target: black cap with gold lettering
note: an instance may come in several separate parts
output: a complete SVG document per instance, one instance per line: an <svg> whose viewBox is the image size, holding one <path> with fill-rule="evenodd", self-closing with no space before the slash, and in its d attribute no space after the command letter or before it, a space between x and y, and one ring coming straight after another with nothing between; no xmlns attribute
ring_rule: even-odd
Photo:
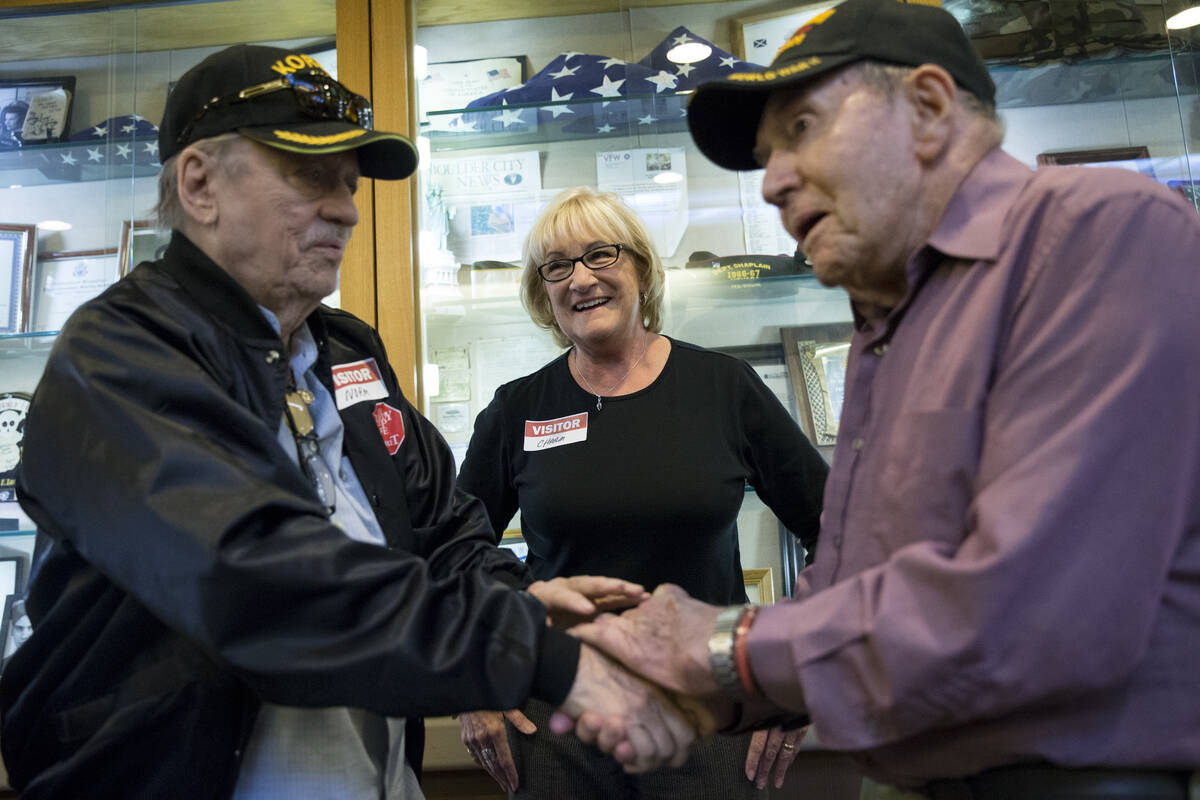
<svg viewBox="0 0 1200 800"><path fill-rule="evenodd" d="M768 69L736 73L728 78L699 85L688 105L688 123L693 138L700 150L717 165L736 170L752 170L760 167L753 156L757 130L770 91L804 84L850 63L865 60L912 66L930 63L944 67L959 85L987 104L994 103L995 86L988 72L957 20L934 0L847 0L818 14L799 28L781 48Z"/></svg>
<svg viewBox="0 0 1200 800"><path fill-rule="evenodd" d="M159 157L163 161L198 140L233 131L271 147L305 154L324 154L356 150L362 175L372 178L397 179L408 177L417 167L417 151L411 140L399 134L373 130L373 111L369 101L336 81L311 56L279 48L251 45L236 45L212 54L184 74L169 95L159 131Z"/></svg>

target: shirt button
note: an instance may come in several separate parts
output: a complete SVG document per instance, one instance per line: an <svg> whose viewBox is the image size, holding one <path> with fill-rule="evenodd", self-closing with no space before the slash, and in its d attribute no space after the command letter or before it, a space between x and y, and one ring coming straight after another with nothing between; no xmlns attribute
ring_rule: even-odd
<svg viewBox="0 0 1200 800"><path fill-rule="evenodd" d="M340 470L338 474L339 474L339 477L344 483L347 479L347 475L345 471L344 470Z"/></svg>
<svg viewBox="0 0 1200 800"><path fill-rule="evenodd" d="M852 440L851 445L853 450L858 451L862 449L865 443L863 437L856 437Z"/></svg>
<svg viewBox="0 0 1200 800"><path fill-rule="evenodd" d="M275 350L271 350L266 354L265 360L267 364L272 364L279 360L280 356L279 351Z"/></svg>
<svg viewBox="0 0 1200 800"><path fill-rule="evenodd" d="M888 348L888 343L883 343L878 345L874 349L875 355L879 356L883 356L887 352Z"/></svg>
<svg viewBox="0 0 1200 800"><path fill-rule="evenodd" d="M836 548L840 548L842 544L843 540L843 536L840 534L838 534L833 537L833 543Z"/></svg>

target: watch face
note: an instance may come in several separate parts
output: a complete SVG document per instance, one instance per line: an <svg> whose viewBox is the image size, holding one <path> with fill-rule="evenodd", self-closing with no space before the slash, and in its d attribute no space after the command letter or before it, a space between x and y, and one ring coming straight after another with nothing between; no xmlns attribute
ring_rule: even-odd
<svg viewBox="0 0 1200 800"><path fill-rule="evenodd" d="M15 472L21 458L26 415L30 404L30 395L18 392L0 393L0 502L11 502L16 500L15 483Z"/></svg>

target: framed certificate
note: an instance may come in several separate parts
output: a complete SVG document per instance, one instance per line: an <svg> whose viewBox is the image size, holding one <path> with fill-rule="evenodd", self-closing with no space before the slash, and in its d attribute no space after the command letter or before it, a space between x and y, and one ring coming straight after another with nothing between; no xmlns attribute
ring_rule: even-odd
<svg viewBox="0 0 1200 800"><path fill-rule="evenodd" d="M94 297L118 277L118 248L108 248L95 250L47 253L39 255L35 297L33 304L31 331L57 331L61 329L68 316L84 302Z"/></svg>
<svg viewBox="0 0 1200 800"><path fill-rule="evenodd" d="M36 226L30 225L0 223L0 334L9 334L27 331L29 322L30 284L36 253Z"/></svg>

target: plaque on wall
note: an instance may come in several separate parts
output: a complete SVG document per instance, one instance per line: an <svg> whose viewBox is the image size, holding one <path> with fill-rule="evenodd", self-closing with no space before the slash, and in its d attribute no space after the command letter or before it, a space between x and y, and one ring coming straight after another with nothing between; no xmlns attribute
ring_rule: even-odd
<svg viewBox="0 0 1200 800"><path fill-rule="evenodd" d="M16 500L15 480L23 449L23 439L26 415L30 404L31 395L20 392L0 392L0 502L12 502Z"/></svg>

